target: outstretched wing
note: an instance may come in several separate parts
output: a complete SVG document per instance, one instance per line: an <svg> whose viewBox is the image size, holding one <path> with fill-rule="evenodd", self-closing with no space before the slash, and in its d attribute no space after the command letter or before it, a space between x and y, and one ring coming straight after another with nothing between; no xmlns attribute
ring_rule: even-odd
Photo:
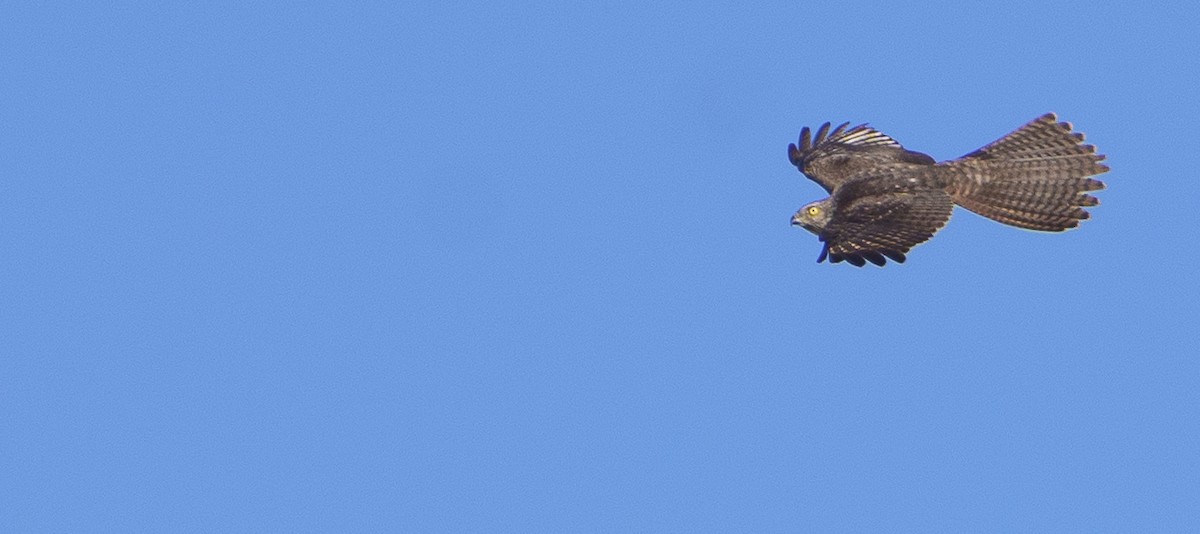
<svg viewBox="0 0 1200 534"><path fill-rule="evenodd" d="M925 154L907 150L892 138L864 124L850 128L848 121L831 130L831 123L826 122L820 127L814 136L808 127L802 128L798 144L789 144L788 150L789 160L803 173L831 193L852 176L864 170L881 165L897 163L905 163L917 165L933 165L936 160Z"/></svg>
<svg viewBox="0 0 1200 534"><path fill-rule="evenodd" d="M836 212L818 238L825 244L818 262L828 259L833 263L844 261L862 267L867 261L880 266L885 265L887 258L899 263L904 262L908 251L913 247L928 240L949 220L954 205L945 190L935 188L888 191L871 184L873 191L863 195L845 194L834 195Z"/></svg>

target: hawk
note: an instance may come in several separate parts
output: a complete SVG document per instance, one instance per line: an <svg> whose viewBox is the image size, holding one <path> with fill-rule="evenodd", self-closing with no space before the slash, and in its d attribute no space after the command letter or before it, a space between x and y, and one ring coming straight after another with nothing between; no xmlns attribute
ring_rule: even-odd
<svg viewBox="0 0 1200 534"><path fill-rule="evenodd" d="M926 154L907 150L892 138L864 124L850 128L848 122L833 128L826 122L813 135L808 127L802 128L798 144L788 145L789 160L807 177L822 186L830 196L802 207L792 218L792 223L817 235L824 246L817 261L846 262L861 267L867 262L883 267L888 259L902 264L911 248L930 239L949 219L955 204L995 221L1025 229L1054 232L1071 229L1090 216L1084 208L1099 205L1099 199L1087 193L1105 188L1105 183L1088 177L1109 171L1094 146L1084 143L1084 134L1072 132L1072 126L1049 112L994 142L960 158L939 163Z"/></svg>

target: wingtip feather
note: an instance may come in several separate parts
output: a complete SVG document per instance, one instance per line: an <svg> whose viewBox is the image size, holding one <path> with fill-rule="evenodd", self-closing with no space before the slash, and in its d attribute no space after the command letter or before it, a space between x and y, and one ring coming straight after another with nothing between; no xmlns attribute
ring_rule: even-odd
<svg viewBox="0 0 1200 534"><path fill-rule="evenodd" d="M819 144L825 140L831 127L831 122L826 122L821 125L814 138L814 145Z"/></svg>

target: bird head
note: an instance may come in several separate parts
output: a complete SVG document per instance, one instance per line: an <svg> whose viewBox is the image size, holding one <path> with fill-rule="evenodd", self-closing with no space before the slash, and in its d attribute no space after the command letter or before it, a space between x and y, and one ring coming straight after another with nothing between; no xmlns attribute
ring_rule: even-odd
<svg viewBox="0 0 1200 534"><path fill-rule="evenodd" d="M807 204L795 213L791 220L792 225L800 226L813 233L819 235L828 223L832 215L832 203L829 198Z"/></svg>

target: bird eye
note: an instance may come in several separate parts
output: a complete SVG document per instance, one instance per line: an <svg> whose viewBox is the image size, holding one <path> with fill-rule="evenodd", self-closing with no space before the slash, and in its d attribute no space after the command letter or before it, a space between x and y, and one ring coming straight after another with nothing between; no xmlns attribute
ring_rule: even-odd
<svg viewBox="0 0 1200 534"><path fill-rule="evenodd" d="M820 208L815 206L810 206L812 207L807 208L807 214L811 217L818 217L821 211Z"/></svg>

